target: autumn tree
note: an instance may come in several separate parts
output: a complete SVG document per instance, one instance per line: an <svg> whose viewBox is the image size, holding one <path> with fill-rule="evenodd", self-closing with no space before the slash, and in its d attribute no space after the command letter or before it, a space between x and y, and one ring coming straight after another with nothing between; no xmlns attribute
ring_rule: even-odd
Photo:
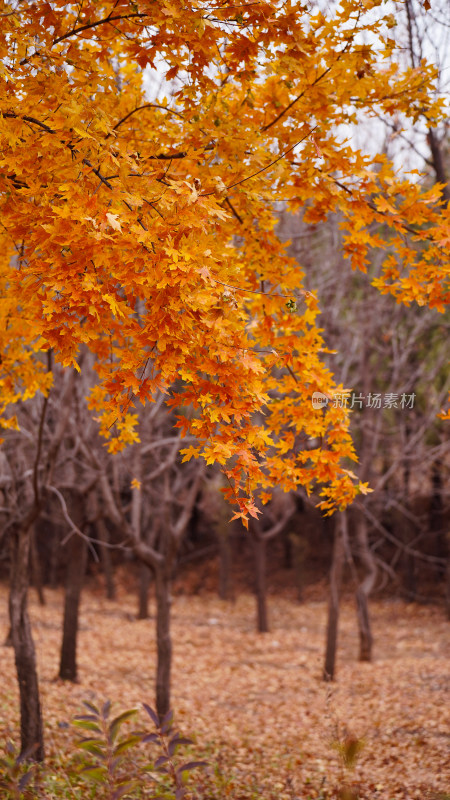
<svg viewBox="0 0 450 800"><path fill-rule="evenodd" d="M57 415L52 413L52 398L48 396L35 405L36 436L31 435L26 424L22 428L25 434L15 431L8 437L4 453L8 466L8 479L5 486L7 519L3 532L10 544L10 583L9 610L11 629L11 636L20 691L21 729L22 747L40 761L44 755L43 726L34 643L32 636L27 601L31 544L35 525L43 506L44 501L51 492L59 492L54 486L54 476L62 443L67 427L70 408L70 397L74 388L74 370L65 370L61 391L61 410ZM50 375L52 368L52 358L49 352L47 367Z"/></svg>
<svg viewBox="0 0 450 800"><path fill-rule="evenodd" d="M170 626L171 586L176 567L178 554L198 497L205 468L203 460L184 465L179 455L181 436L173 434L173 421L165 408L155 400L155 405L141 409L140 433L143 441L131 447L131 458L127 458L128 453L109 456L101 449L84 440L82 446L89 468L97 475L98 489L98 504L103 508L103 516L111 522L120 533L124 547L130 549L141 563L151 570L155 585L156 605L155 619L157 664L156 675L156 706L158 714L164 716L170 708L172 653L172 642ZM131 493L131 501L125 500Z"/></svg>
<svg viewBox="0 0 450 800"><path fill-rule="evenodd" d="M2 406L50 387L39 354L51 349L62 365L76 369L79 350L85 346L95 357L99 380L89 401L113 452L138 440L133 401L151 402L157 391L175 387L169 402L180 410L177 426L197 437L198 445L187 448L185 459L202 454L208 463L219 462L229 479L228 495L242 516L255 515L254 492L259 485L263 503L274 483L284 489L322 485L324 509L346 506L359 488L346 459L354 459L345 408L313 409L310 397L315 390L331 396L336 387L322 360L323 340L316 326L317 299L303 289L301 272L287 256L274 231L273 201L284 198L293 209L307 205L310 221L319 221L337 207L348 218L347 250L355 266L364 269L370 248L386 246L373 224L387 227L390 248L379 286L439 308L449 299L443 269L449 249L439 188L425 189L394 172L387 158L366 156L340 140L339 125L354 121L357 113L415 116L426 111L431 125L442 116L442 103L430 94L436 70L425 63L402 71L393 61L392 18L377 1L347 0L331 11L270 1L212 8L204 2L107 0L76 5L57 0L2 0L0 7L0 207L1 213L0 314ZM165 78L158 96L147 97L144 76L160 72ZM297 448L301 436L318 438L317 449Z"/></svg>
<svg viewBox="0 0 450 800"><path fill-rule="evenodd" d="M447 317L431 309L394 303L389 295L382 295L366 281L379 277L380 258L373 258L366 276L351 272L342 257L342 218L333 214L320 226L306 223L302 214L293 216L280 209L279 235L290 240L289 250L305 268L307 287L320 296L321 317L325 338L332 352L327 357L335 375L350 388L348 394L336 396L331 402L344 404L350 409L352 433L360 461L355 469L360 480L368 481L373 491L355 501L348 513L346 562L354 568L346 570L356 593L360 635L360 659L370 660L372 638L367 599L373 590L393 581L396 590L406 585L410 573L420 566L421 571L433 569L434 582L444 561L433 540L444 532L442 521L431 530L423 513L427 491L432 495L431 478L435 459L444 464L449 452L443 424L437 417L448 389L446 334L448 327ZM335 555L345 552L335 548ZM409 475L406 487L404 475Z"/></svg>
<svg viewBox="0 0 450 800"><path fill-rule="evenodd" d="M418 68L424 58L430 59L437 69L437 77L434 89L435 97L447 98L450 86L448 75L448 54L450 41L448 22L448 7L446 2L436 1L432 6L426 2L422 3L415 0L407 0L403 3L396 3L396 20L395 37L401 51L403 63L412 68ZM400 115L394 121L383 117L383 123L389 132L390 146L398 161L414 162L421 169L425 169L432 181L440 184L442 188L442 198L447 204L450 199L448 154L448 116L436 128L428 118L425 108L413 126L406 124Z"/></svg>

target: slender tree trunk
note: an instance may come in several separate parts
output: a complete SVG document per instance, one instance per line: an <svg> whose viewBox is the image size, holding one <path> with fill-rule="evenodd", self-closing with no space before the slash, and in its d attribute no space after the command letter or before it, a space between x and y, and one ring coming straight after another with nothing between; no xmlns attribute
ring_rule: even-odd
<svg viewBox="0 0 450 800"><path fill-rule="evenodd" d="M374 559L369 547L367 532L367 523L365 518L359 511L356 523L356 528L357 548L358 556L366 571L366 575L358 587L356 594L357 613L360 639L360 644L359 661L372 661L372 654L373 638L371 628L368 601L369 596L373 590L375 583L377 574L377 570Z"/></svg>
<svg viewBox="0 0 450 800"><path fill-rule="evenodd" d="M416 571L415 558L411 553L406 553L404 559L406 566L406 572L405 583L406 595L408 602L415 602L417 595L417 584ZM412 537L408 537L409 540Z"/></svg>
<svg viewBox="0 0 450 800"><path fill-rule="evenodd" d="M442 461L438 460L433 463L432 470L432 492L429 516L429 531L433 538L433 554L439 558L444 560L447 555L447 545L445 533L443 493L442 468L443 468ZM444 566L437 569L439 577L443 577L445 570Z"/></svg>
<svg viewBox="0 0 450 800"><path fill-rule="evenodd" d="M60 531L56 526L51 526L50 553L49 585L51 589L56 589L58 585L59 549L60 545Z"/></svg>
<svg viewBox="0 0 450 800"><path fill-rule="evenodd" d="M267 528L263 529L261 523L257 520L252 520L250 526L250 532L253 541L255 556L255 584L257 607L257 629L261 634L269 631L267 604L266 565L266 552L267 542L282 532L295 510L295 506L292 499L287 498L280 503L280 494L273 502L272 510L268 513L267 517L272 524Z"/></svg>
<svg viewBox="0 0 450 800"><path fill-rule="evenodd" d="M148 619L149 617L149 590L151 582L151 571L150 567L141 561L139 565L138 596L138 609L137 618L141 620Z"/></svg>
<svg viewBox="0 0 450 800"><path fill-rule="evenodd" d="M417 592L416 564L414 554L405 551L403 559L405 567L405 576L404 583L406 594L408 601L413 602L416 598ZM403 489L404 495L403 504L408 511L410 510L410 464L406 458L403 465ZM412 536L412 525L405 515L401 516L401 536L402 540L405 544L410 545ZM407 420L404 427L405 433L405 446L407 446L411 431L411 427Z"/></svg>
<svg viewBox="0 0 450 800"><path fill-rule="evenodd" d="M283 554L284 568L287 569L295 568L295 540L296 534L287 530L283 533Z"/></svg>
<svg viewBox="0 0 450 800"><path fill-rule="evenodd" d="M59 677L64 680L77 681L77 642L79 619L79 610L80 600L87 560L87 548L85 539L75 533L69 540L67 547L67 555L68 561L66 577L66 583L62 642L60 660Z"/></svg>
<svg viewBox="0 0 450 800"><path fill-rule="evenodd" d="M218 591L220 600L234 600L232 580L232 554L229 530L228 529L228 524L226 521L225 525L220 525L218 532L219 554L219 587Z"/></svg>
<svg viewBox="0 0 450 800"><path fill-rule="evenodd" d="M339 598L345 560L345 550L347 535L347 517L345 511L340 514L335 527L332 563L330 574L330 589L328 611L327 631L325 661L323 676L324 680L329 681L333 680L335 675L335 668L337 644L339 609Z"/></svg>
<svg viewBox="0 0 450 800"><path fill-rule="evenodd" d="M133 473L140 486L133 486L132 492L131 519L133 529L137 539L141 539L148 544L148 538L149 534L148 530L143 528L142 521L142 493L140 485L142 478L142 455L139 447L135 447L133 455ZM150 580L150 566L141 561L139 568L138 591L138 619L147 619L149 616L148 603L148 596Z"/></svg>
<svg viewBox="0 0 450 800"><path fill-rule="evenodd" d="M269 631L267 604L266 569L266 542L263 536L255 532L254 539L255 563L256 571L255 575L256 583L255 589L257 606L257 629L259 633L264 633Z"/></svg>
<svg viewBox="0 0 450 800"><path fill-rule="evenodd" d="M292 558L297 596L297 600L300 604L303 600L303 595L304 573L305 561L308 547L304 536L302 536L299 532L295 531L290 533L289 536L291 544Z"/></svg>
<svg viewBox="0 0 450 800"><path fill-rule="evenodd" d="M116 600L116 590L114 578L114 573L110 550L108 546L109 542L109 533L106 525L103 519L98 519L96 523L96 528L101 545L99 545L101 562L105 580L106 596L108 600Z"/></svg>
<svg viewBox="0 0 450 800"><path fill-rule="evenodd" d="M368 605L368 597L361 583L356 592L356 599L360 641L359 660L362 661L371 662L372 656L373 637L371 632L371 628Z"/></svg>
<svg viewBox="0 0 450 800"><path fill-rule="evenodd" d="M34 527L31 533L30 548L30 559L32 580L32 584L36 591L40 605L42 606L46 604L43 588L42 570L36 539L36 527Z"/></svg>
<svg viewBox="0 0 450 800"><path fill-rule="evenodd" d="M448 557L446 569L446 575L445 598L445 604L447 615L448 620L450 620L450 557Z"/></svg>
<svg viewBox="0 0 450 800"><path fill-rule="evenodd" d="M29 526L19 527L11 531L11 581L9 605L12 640L15 656L15 662L19 686L20 700L21 740L21 753L28 753L30 758L39 761L44 759L43 725L39 693L35 651L28 611L27 599L29 579L29 566L31 527Z"/></svg>
<svg viewBox="0 0 450 800"><path fill-rule="evenodd" d="M156 617L157 661L156 692L156 710L161 719L170 709L170 696L172 649L170 630L170 577L165 564L155 570L156 602L157 606Z"/></svg>
<svg viewBox="0 0 450 800"><path fill-rule="evenodd" d="M9 626L7 634L3 643L4 648L5 647L11 647L13 646L11 625Z"/></svg>
<svg viewBox="0 0 450 800"><path fill-rule="evenodd" d="M437 182L442 183L443 185L442 193L443 201L446 204L450 199L450 191L448 183L442 146L434 130L430 128L428 131L427 137L432 157L433 167L434 168Z"/></svg>

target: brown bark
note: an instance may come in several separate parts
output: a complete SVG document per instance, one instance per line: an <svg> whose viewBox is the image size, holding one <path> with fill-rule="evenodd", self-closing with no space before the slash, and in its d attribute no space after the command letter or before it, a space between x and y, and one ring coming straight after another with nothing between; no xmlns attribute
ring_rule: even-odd
<svg viewBox="0 0 450 800"><path fill-rule="evenodd" d="M356 521L356 533L357 553L360 561L366 572L365 576L356 591L356 600L360 642L359 661L371 661L373 641L369 612L368 599L374 587L377 574L377 568L372 554L369 547L367 531L367 522L361 511L357 511L358 515Z"/></svg>
<svg viewBox="0 0 450 800"><path fill-rule="evenodd" d="M79 621L79 607L87 559L87 549L86 540L77 534L73 534L66 545L68 562L67 566L64 610L63 633L60 658L59 677L64 680L69 680L77 683L77 641Z"/></svg>
<svg viewBox="0 0 450 800"><path fill-rule="evenodd" d="M20 703L21 752L38 761L43 761L44 755L43 724L39 693L35 651L28 612L27 599L29 576L30 537L31 524L25 524L14 527L10 533L11 547L11 581L9 603L12 641L14 649L16 669L19 687Z"/></svg>
<svg viewBox="0 0 450 800"><path fill-rule="evenodd" d="M261 634L269 631L267 604L266 565L266 550L267 542L282 532L289 520L295 512L295 505L291 497L279 494L275 494L272 500L270 508L266 509L266 518L272 522L271 526L263 530L261 519L251 519L249 526L249 531L254 545L255 559L255 592L257 604L257 629Z"/></svg>
<svg viewBox="0 0 450 800"><path fill-rule="evenodd" d="M407 600L412 602L416 600L417 592L416 563L415 556L410 552L405 550L403 555L404 569L404 583ZM403 464L403 504L405 511L410 512L410 480L411 474L410 465L407 457ZM410 545L412 534L412 524L406 513L402 513L400 521L401 538L406 545ZM411 431L410 424L406 421L404 427L405 444L407 446Z"/></svg>
<svg viewBox="0 0 450 800"><path fill-rule="evenodd" d="M25 485L23 495L17 504L18 509L29 508L22 518L13 525L10 532L11 552L11 582L9 604L11 629L20 699L21 755L41 762L44 758L43 724L40 701L35 651L28 612L27 601L29 583L30 551L32 532L42 508L42 486L49 488L59 449L63 438L71 407L70 399L73 393L74 371L66 371L65 387L61 400L61 412L58 417L54 433L43 457L44 429L48 407L48 396L44 398L41 409L32 474L31 485ZM52 368L52 351L48 351L48 370Z"/></svg>
<svg viewBox="0 0 450 800"><path fill-rule="evenodd" d="M443 487L442 474L443 466L442 461L438 460L433 463L431 476L432 480L432 492L429 516L429 529L433 539L433 554L445 561L447 554L447 546L445 534L444 508L443 497ZM445 570L440 568L440 578Z"/></svg>
<svg viewBox="0 0 450 800"><path fill-rule="evenodd" d="M51 589L56 589L58 586L59 558L60 546L60 530L55 526L51 526L50 541L50 558L49 579L48 581Z"/></svg>
<svg viewBox="0 0 450 800"><path fill-rule="evenodd" d="M308 550L308 545L304 536L300 533L296 531L290 531L289 538L291 544L292 560L292 565L294 569L295 581L298 602L301 603L303 599L304 569L306 557Z"/></svg>
<svg viewBox="0 0 450 800"><path fill-rule="evenodd" d="M11 647L13 646L11 625L8 629L8 631L4 641L3 644L4 647Z"/></svg>
<svg viewBox="0 0 450 800"><path fill-rule="evenodd" d="M105 508L110 519L117 525L122 527L135 555L153 570L155 579L156 599L156 633L157 655L156 686L156 708L159 716L164 716L170 708L170 686L172 647L170 631L170 584L176 557L181 541L192 514L204 470L203 466L198 467L189 488L182 482L178 489L170 480L168 472L175 460L178 447L178 439L168 459L151 472L142 473L142 450L136 448L133 464L134 477L139 481L141 477L148 482L162 476L163 484L157 499L157 517L153 516L151 531L143 531L142 517L142 491L135 486L132 491L131 514L131 525L127 521L125 515L120 511L116 500L119 496L119 492L112 492L105 470L100 474L99 483ZM176 521L172 521L174 505L173 498L181 488L184 492L182 510L177 516ZM100 462L94 457L95 467L100 468Z"/></svg>
<svg viewBox="0 0 450 800"><path fill-rule="evenodd" d="M266 567L266 540L256 532L253 539L255 556L255 590L257 605L257 629L259 633L264 633L269 631L267 604Z"/></svg>
<svg viewBox="0 0 450 800"><path fill-rule="evenodd" d="M284 569L292 569L295 565L295 540L291 537L293 537L293 533L286 530L283 536L283 553Z"/></svg>
<svg viewBox="0 0 450 800"><path fill-rule="evenodd" d="M430 128L428 132L427 138L431 153L433 166L435 173L437 182L443 184L442 195L444 203L447 203L450 199L450 191L447 178L441 144L438 139L435 131Z"/></svg>
<svg viewBox="0 0 450 800"><path fill-rule="evenodd" d="M36 591L39 603L42 607L46 602L43 587L42 569L36 540L36 527L34 527L30 535L31 539L30 544L30 564L31 568L32 584Z"/></svg>
<svg viewBox="0 0 450 800"><path fill-rule="evenodd" d="M140 562L139 567L138 592L138 609L137 618L141 620L148 619L150 615L149 612L149 590L151 582L151 569L144 562Z"/></svg>
<svg viewBox="0 0 450 800"><path fill-rule="evenodd" d="M220 599L226 601L234 600L232 568L232 551L231 532L234 526L230 525L231 510L221 491L225 483L223 474L216 473L213 479L209 481L202 491L202 497L199 509L204 513L214 529L218 547L218 594Z"/></svg>
<svg viewBox="0 0 450 800"><path fill-rule="evenodd" d="M445 597L445 604L447 616L448 620L450 620L450 557L447 562L446 573Z"/></svg>
<svg viewBox="0 0 450 800"><path fill-rule="evenodd" d="M325 661L323 675L324 680L329 681L334 680L337 645L339 610L339 598L345 560L345 552L347 536L347 517L345 511L340 514L335 526L333 553L330 575L330 587L327 628Z"/></svg>
<svg viewBox="0 0 450 800"><path fill-rule="evenodd" d="M156 690L156 709L160 718L166 714L170 709L171 668L172 654L172 646L170 630L170 607L171 603L170 592L170 577L165 565L155 571L156 601L157 606L156 615L157 661Z"/></svg>
<svg viewBox="0 0 450 800"><path fill-rule="evenodd" d="M232 579L232 554L228 522L225 526L221 526L218 531L219 557L219 586L218 590L219 598L226 601L234 599Z"/></svg>
<svg viewBox="0 0 450 800"><path fill-rule="evenodd" d="M101 563L105 580L106 596L108 600L116 600L116 590L114 578L114 573L110 550L108 546L109 542L109 533L106 525L103 519L97 519L96 528L99 540L101 543L99 546Z"/></svg>
<svg viewBox="0 0 450 800"><path fill-rule="evenodd" d="M180 544L192 514L204 470L203 466L197 469L195 476L185 496L182 510L174 523L171 519L171 508L173 487L170 486L168 472L164 476L163 502L159 535L158 548L157 558L153 558L153 567L155 571L156 605L157 670L156 683L156 709L159 716L164 716L170 709L170 701L172 650L172 646L170 630L170 617L171 597L170 592L171 580Z"/></svg>

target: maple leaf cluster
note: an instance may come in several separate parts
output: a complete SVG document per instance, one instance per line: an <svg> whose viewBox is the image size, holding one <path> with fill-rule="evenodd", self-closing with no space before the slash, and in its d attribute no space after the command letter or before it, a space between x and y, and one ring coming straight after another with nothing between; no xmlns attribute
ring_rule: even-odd
<svg viewBox="0 0 450 800"><path fill-rule="evenodd" d="M62 365L79 369L79 354L86 348L95 355L98 380L90 399L112 450L138 439L133 404L150 401L161 388L179 411L179 426L197 437L198 445L185 451L185 458L200 455L223 466L242 515L255 514L254 487L324 485L324 508L347 505L359 489L347 465L355 456L349 434L347 409L313 409L311 395L317 391L329 396L337 389L322 360L324 344L317 326L318 300L303 290L301 272L274 233L273 203L283 198L291 210L306 206L309 221L318 222L339 207L347 219L347 251L355 266L364 269L371 248L390 246L380 289L442 309L450 297L444 274L449 250L448 219L437 188L423 192L418 183L396 176L385 157L369 158L340 141L339 126L354 122L357 111L403 114L413 119L426 110L429 121L442 117L441 102L432 99L433 68L423 62L419 69L400 70L392 60L394 46L378 0L367 4L346 0L327 16L303 4L268 0L249 4L212 6L203 0L90 0L81 6L60 0L0 3L0 315L2 407L50 387L42 353L51 348ZM148 76L163 76L162 90L149 100Z"/></svg>

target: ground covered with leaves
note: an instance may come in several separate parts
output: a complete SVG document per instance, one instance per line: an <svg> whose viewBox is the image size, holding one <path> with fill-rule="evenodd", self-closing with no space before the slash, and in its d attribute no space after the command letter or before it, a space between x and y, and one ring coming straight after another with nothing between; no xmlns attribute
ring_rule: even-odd
<svg viewBox="0 0 450 800"><path fill-rule="evenodd" d="M326 600L308 599L301 605L282 597L270 597L271 633L260 635L254 631L254 598L242 595L235 603L224 603L210 595L173 597L173 638L174 644L173 703L178 729L195 740L189 757L208 759L209 766L190 774L190 797L200 800L286 800L343 797L342 787L350 786L353 797L384 800L397 799L443 800L450 797L449 624L441 607L406 604L397 600L373 601L371 606L375 639L373 664L357 663L358 639L352 598L344 601L341 612L337 680L329 685L321 680L326 622ZM49 768L60 768L79 733L71 724L72 717L83 712L83 700L99 703L111 698L116 712L146 703L154 705L155 645L154 620L136 621L134 596L123 593L114 603L93 592L84 593L79 644L79 684L57 682L63 601L62 591L46 591L47 605L40 608L31 593L31 609L40 675ZM12 648L1 647L0 652L0 742L18 739L18 698ZM0 639L7 635L7 589L0 586ZM357 754L351 767L346 756Z"/></svg>

